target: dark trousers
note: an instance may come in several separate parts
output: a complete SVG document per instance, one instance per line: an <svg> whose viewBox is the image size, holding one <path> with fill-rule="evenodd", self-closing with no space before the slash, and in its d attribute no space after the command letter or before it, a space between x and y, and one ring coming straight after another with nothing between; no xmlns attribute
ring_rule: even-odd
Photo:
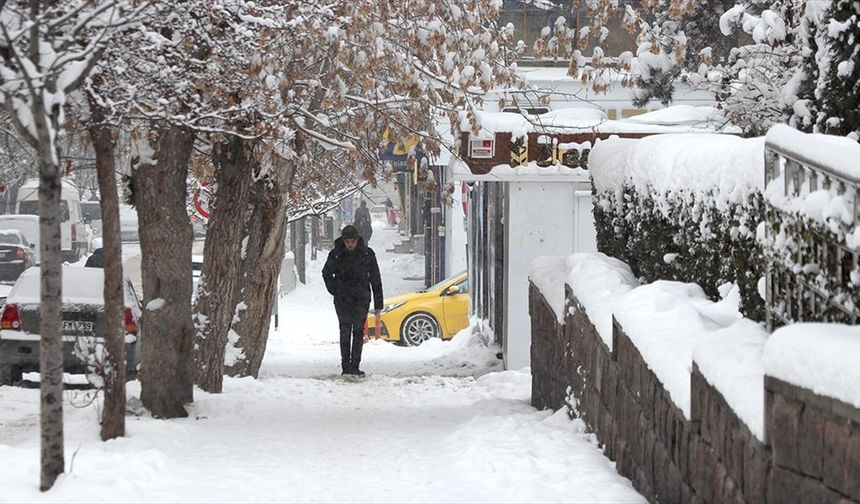
<svg viewBox="0 0 860 504"><path fill-rule="evenodd" d="M343 369L358 369L361 359L363 340L364 324L367 316L369 301L365 302L341 302L335 301L335 307L339 322L341 356Z"/></svg>

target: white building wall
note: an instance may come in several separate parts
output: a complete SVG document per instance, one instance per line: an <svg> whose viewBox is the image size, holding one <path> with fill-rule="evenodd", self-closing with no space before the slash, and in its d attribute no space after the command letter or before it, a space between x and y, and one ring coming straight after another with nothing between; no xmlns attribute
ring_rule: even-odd
<svg viewBox="0 0 860 504"><path fill-rule="evenodd" d="M507 271L505 361L507 369L519 369L530 365L530 320L528 310L528 272L532 260L539 256L552 255L566 256L576 251L575 242L590 243L589 238L593 241L594 229L592 223L590 229L577 229L579 214L586 209L575 196L576 190L587 190L588 183L551 181L553 182L511 182L509 192L506 264ZM588 216L592 215L588 207Z"/></svg>
<svg viewBox="0 0 860 504"><path fill-rule="evenodd" d="M444 206L446 212L445 241L445 268L446 276L449 277L467 269L467 251L466 247L467 233L465 227L465 215L463 209L460 182L454 182L455 186L455 190L452 195L453 201L452 205L448 206ZM451 180L450 175L448 180Z"/></svg>

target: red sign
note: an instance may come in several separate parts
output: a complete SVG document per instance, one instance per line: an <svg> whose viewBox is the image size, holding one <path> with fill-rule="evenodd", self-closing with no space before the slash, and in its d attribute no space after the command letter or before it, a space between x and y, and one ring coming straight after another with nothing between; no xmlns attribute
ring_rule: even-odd
<svg viewBox="0 0 860 504"><path fill-rule="evenodd" d="M193 197L193 203L196 210L199 215L204 219L208 220L210 214L208 210L208 201L209 197L208 192L202 197L206 201L201 201L201 192L208 184L208 182L204 182L201 187L198 187L195 191Z"/></svg>
<svg viewBox="0 0 860 504"><path fill-rule="evenodd" d="M482 139L474 140L470 140L470 157L480 159L489 159L494 157L494 148L495 140L491 139Z"/></svg>

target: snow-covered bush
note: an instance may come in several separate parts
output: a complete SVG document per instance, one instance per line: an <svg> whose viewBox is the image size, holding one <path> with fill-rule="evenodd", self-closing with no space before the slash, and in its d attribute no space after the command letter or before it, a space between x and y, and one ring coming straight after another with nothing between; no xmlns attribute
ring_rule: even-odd
<svg viewBox="0 0 860 504"><path fill-rule="evenodd" d="M729 135L686 134L682 135L657 135L639 140L613 138L596 144L590 158L590 170L594 184L594 210L598 249L627 263L636 275L650 281L665 279L698 283L712 299L720 299L719 286L735 282L741 291L741 311L750 318L762 320L764 305L756 287L765 270L762 254L756 239L756 228L764 216L761 192L763 184L763 138L743 140Z"/></svg>

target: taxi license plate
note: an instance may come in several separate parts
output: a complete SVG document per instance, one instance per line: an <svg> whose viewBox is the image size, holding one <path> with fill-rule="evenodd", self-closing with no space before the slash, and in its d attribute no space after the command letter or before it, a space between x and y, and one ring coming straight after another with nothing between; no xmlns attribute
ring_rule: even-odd
<svg viewBox="0 0 860 504"><path fill-rule="evenodd" d="M93 322L89 321L73 321L65 320L62 322L63 332L80 333L92 333L93 329Z"/></svg>

